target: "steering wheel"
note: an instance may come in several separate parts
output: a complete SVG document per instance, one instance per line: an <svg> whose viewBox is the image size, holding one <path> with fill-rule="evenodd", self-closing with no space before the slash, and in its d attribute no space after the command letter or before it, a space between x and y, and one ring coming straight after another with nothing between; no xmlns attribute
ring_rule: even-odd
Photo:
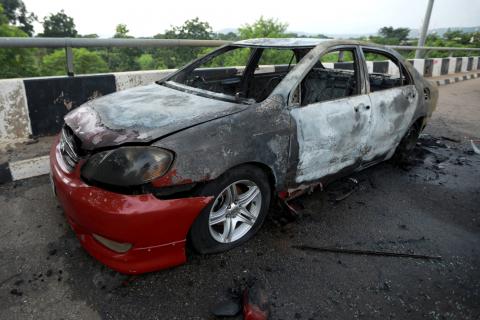
<svg viewBox="0 0 480 320"><path fill-rule="evenodd" d="M189 82L191 86L196 87L203 87L207 85L207 82L203 76L197 75L196 74Z"/></svg>

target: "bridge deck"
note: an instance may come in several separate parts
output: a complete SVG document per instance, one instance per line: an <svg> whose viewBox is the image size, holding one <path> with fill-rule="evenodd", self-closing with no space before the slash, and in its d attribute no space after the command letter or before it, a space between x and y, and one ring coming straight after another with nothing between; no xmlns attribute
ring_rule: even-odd
<svg viewBox="0 0 480 320"><path fill-rule="evenodd" d="M416 150L416 160L406 167L399 168L387 163L378 165L356 175L360 187L342 202L335 201L347 184L341 182L329 186L325 192L318 191L300 199L305 209L297 220L292 222L273 211L259 234L245 245L227 253L203 257L192 255L184 266L135 278L128 278L105 268L85 253L67 224L51 193L48 177L44 176L0 185L1 220L0 225L0 308L3 319L44 319L63 318L74 319L126 318L199 319L210 318L210 308L244 286L248 279L257 278L265 281L274 319L351 318L353 314L361 314L368 318L385 318L389 316L401 319L419 318L425 315L442 315L462 319L476 318L480 312L480 225L478 214L480 156L472 152L467 139L480 138L480 78L440 88L440 104ZM374 257L304 252L290 247L299 244L318 246L342 246L349 249L385 250L442 256L442 261L437 262L399 258Z"/></svg>

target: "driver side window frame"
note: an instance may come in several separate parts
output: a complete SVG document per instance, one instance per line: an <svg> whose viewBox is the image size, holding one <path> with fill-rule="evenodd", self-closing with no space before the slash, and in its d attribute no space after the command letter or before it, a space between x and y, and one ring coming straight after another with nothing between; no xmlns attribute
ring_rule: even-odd
<svg viewBox="0 0 480 320"><path fill-rule="evenodd" d="M316 62L311 66L304 76L300 81L290 92L288 96L288 104L287 104L289 108L301 108L317 103L332 101L356 96L360 95L365 94L366 86L365 82L364 71L362 65L364 60L360 52L361 48L357 45L340 45L338 46L334 46L327 49L318 55L318 62L322 63L321 62L322 57L330 53L338 51L352 51L354 59L354 74L356 78L356 94L348 96L336 98L310 104L305 105L301 105L302 87L303 82L310 72L317 64ZM298 99L298 101L294 100Z"/></svg>

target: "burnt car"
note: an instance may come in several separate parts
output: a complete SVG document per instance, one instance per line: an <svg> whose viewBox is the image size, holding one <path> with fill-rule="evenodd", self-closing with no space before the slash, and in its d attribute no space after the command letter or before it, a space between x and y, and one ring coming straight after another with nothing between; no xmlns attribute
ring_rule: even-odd
<svg viewBox="0 0 480 320"><path fill-rule="evenodd" d="M214 253L230 249L248 240L259 230L273 201L286 200L315 185L321 185L393 157L401 159L410 152L436 105L438 95L436 87L425 79L395 51L364 42L309 39L254 39L227 44L196 60L156 83L111 94L88 102L67 114L62 131L51 150L51 176L57 196L72 227L86 251L106 265L123 273L143 273L184 263L187 239L199 253Z"/></svg>

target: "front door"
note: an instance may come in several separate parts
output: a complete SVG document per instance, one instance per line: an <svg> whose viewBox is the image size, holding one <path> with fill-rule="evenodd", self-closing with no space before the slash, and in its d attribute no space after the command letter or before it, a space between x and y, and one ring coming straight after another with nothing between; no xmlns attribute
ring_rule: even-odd
<svg viewBox="0 0 480 320"><path fill-rule="evenodd" d="M355 48L348 48L326 53L321 56L320 60L309 72L301 83L299 91L300 99L299 105L291 110L291 114L296 123L298 147L298 161L295 181L300 184L314 181L347 170L353 170L360 165L362 156L369 134L369 127L371 115L370 99L367 94L361 94L359 70Z"/></svg>

